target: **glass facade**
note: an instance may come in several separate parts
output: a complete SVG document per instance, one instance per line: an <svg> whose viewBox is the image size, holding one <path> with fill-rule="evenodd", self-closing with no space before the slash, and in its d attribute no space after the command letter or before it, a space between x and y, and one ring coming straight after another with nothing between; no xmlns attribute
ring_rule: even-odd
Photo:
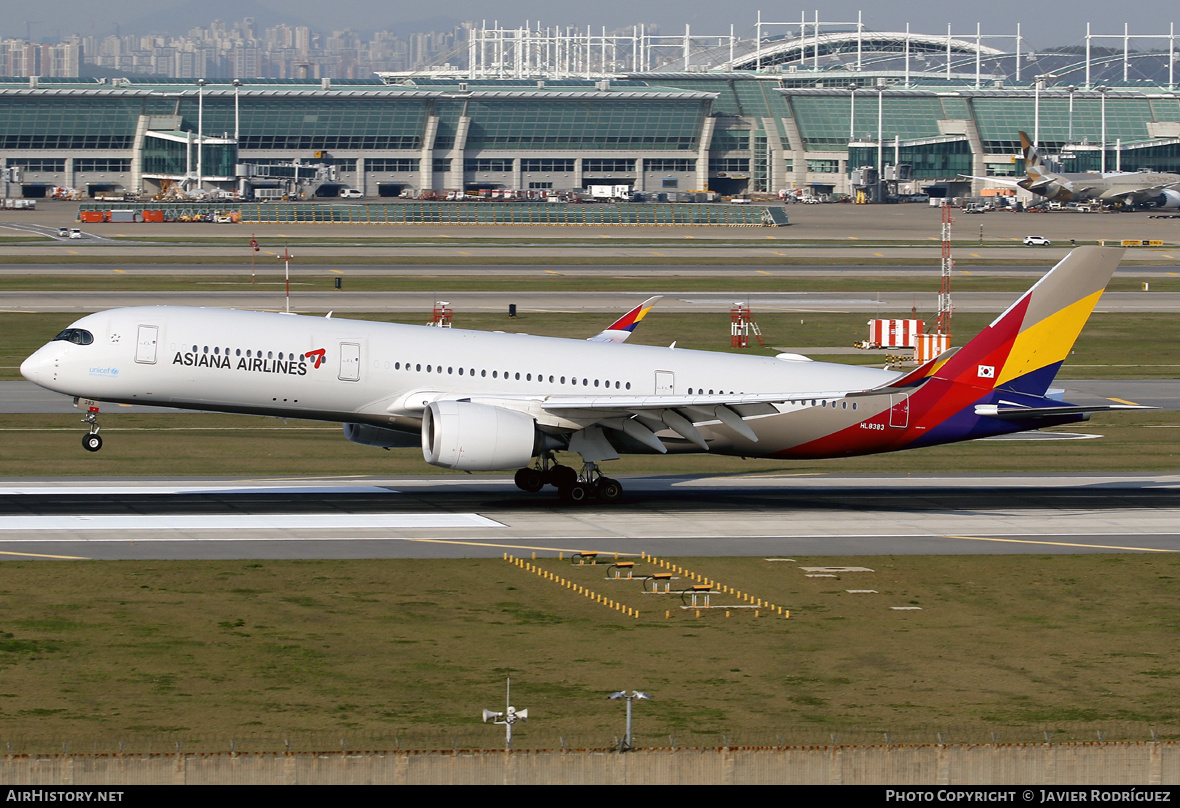
<svg viewBox="0 0 1180 808"><path fill-rule="evenodd" d="M700 101L669 99L646 101L638 99L612 98L605 93L603 99L471 99L467 107L471 120L466 147L473 150L617 150L696 149L705 111Z"/></svg>
<svg viewBox="0 0 1180 808"><path fill-rule="evenodd" d="M972 157L969 143L964 139L922 144L907 144L903 142L900 146L898 163L912 165L914 179L956 179L959 174L971 174ZM858 146L850 147L849 166L854 169L864 166L882 167L877 165L877 148L873 146ZM892 145L887 143L882 155L885 164L893 164L895 160L895 151Z"/></svg>

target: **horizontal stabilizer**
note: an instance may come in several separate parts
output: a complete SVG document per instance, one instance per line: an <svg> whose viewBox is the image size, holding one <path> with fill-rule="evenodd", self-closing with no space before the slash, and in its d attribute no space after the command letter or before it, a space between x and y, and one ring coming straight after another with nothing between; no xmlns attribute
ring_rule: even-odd
<svg viewBox="0 0 1180 808"><path fill-rule="evenodd" d="M1045 418L1101 412L1129 410L1149 410L1158 409L1157 407L1142 405L1092 405L1076 406L1068 405L1049 407L1023 407L1015 405L995 404L976 404L974 410L976 416L1021 420L1039 418Z"/></svg>

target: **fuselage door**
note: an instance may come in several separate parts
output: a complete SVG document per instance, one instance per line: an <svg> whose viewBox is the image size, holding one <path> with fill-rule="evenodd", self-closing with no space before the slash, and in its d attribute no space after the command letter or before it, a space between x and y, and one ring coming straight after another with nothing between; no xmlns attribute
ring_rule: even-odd
<svg viewBox="0 0 1180 808"><path fill-rule="evenodd" d="M135 359L136 363L151 364L156 364L158 334L159 326L141 325L138 327Z"/></svg>
<svg viewBox="0 0 1180 808"><path fill-rule="evenodd" d="M908 395L894 395L890 397L892 405L889 412L889 425L893 428L905 428L908 426L909 410Z"/></svg>
<svg viewBox="0 0 1180 808"><path fill-rule="evenodd" d="M674 373L669 371L655 371L655 395L674 395Z"/></svg>
<svg viewBox="0 0 1180 808"><path fill-rule="evenodd" d="M345 381L359 381L360 367L360 345L356 343L340 343L340 362L338 379Z"/></svg>

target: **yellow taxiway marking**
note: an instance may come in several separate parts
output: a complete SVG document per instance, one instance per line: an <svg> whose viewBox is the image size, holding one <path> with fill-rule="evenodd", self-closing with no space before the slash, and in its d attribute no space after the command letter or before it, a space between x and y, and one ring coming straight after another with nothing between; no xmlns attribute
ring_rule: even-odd
<svg viewBox="0 0 1180 808"><path fill-rule="evenodd" d="M600 237L605 238L611 238L611 236L606 234L600 234Z"/></svg>
<svg viewBox="0 0 1180 808"><path fill-rule="evenodd" d="M781 252L776 251L774 254L777 255L786 257L788 254Z"/></svg>
<svg viewBox="0 0 1180 808"><path fill-rule="evenodd" d="M883 253L877 252L875 252L874 255L875 256L879 257L883 257Z"/></svg>
<svg viewBox="0 0 1180 808"><path fill-rule="evenodd" d="M1170 276L1176 276L1179 274L1175 272L1167 272L1166 274ZM1164 256L1169 258L1172 256Z"/></svg>
<svg viewBox="0 0 1180 808"><path fill-rule="evenodd" d="M125 270L119 269L114 269L114 272L122 274L125 274Z"/></svg>
<svg viewBox="0 0 1180 808"><path fill-rule="evenodd" d="M690 235L686 235L685 238L687 239L691 239L695 237L691 235ZM773 238L772 236L771 238Z"/></svg>
<svg viewBox="0 0 1180 808"><path fill-rule="evenodd" d="M331 269L330 272L333 273L338 274L342 274L342 271L335 269Z"/></svg>
<svg viewBox="0 0 1180 808"><path fill-rule="evenodd" d="M975 253L970 253L971 257L981 257L979 254Z"/></svg>
<svg viewBox="0 0 1180 808"><path fill-rule="evenodd" d="M859 240L858 237L852 236L847 237L851 240Z"/></svg>
<svg viewBox="0 0 1180 808"><path fill-rule="evenodd" d="M80 254L76 251L72 250L67 250L68 253L74 255Z"/></svg>
<svg viewBox="0 0 1180 808"><path fill-rule="evenodd" d="M458 251L458 254L463 255L467 255L467 256L471 255L470 253L462 251Z"/></svg>
<svg viewBox="0 0 1180 808"><path fill-rule="evenodd" d="M1134 551L1172 553L1176 551L1168 549L1113 545L1105 545L1035 540L1023 540L992 537L946 536L946 538L968 540L1007 543L1027 544L1095 549L1105 549Z"/></svg>
<svg viewBox="0 0 1180 808"><path fill-rule="evenodd" d="M659 256L663 256L664 254L660 252L656 252L652 251L651 254Z"/></svg>
<svg viewBox="0 0 1180 808"><path fill-rule="evenodd" d="M1139 406L1137 403L1117 398L1112 397L1108 399L1117 403L1134 406Z"/></svg>
<svg viewBox="0 0 1180 808"><path fill-rule="evenodd" d="M555 552L566 552L573 553L582 552L585 548L572 548L550 547L531 545L520 545L489 542L464 541L460 540L413 538L404 540L418 542L466 545L471 546L494 547L509 549L540 550ZM639 556L641 553L608 551L597 551L601 554L607 554L621 556Z"/></svg>
<svg viewBox="0 0 1180 808"><path fill-rule="evenodd" d="M560 275L561 273L551 270L545 270L545 273L548 274Z"/></svg>
<svg viewBox="0 0 1180 808"><path fill-rule="evenodd" d="M770 275L771 273L767 271L763 270L756 270L756 274ZM781 253L775 253L781 255L783 254Z"/></svg>
<svg viewBox="0 0 1180 808"><path fill-rule="evenodd" d="M80 557L60 555L29 553L10 552L6 551L0 551L0 555L34 558L42 558L66 560L90 560L86 557Z"/></svg>
<svg viewBox="0 0 1180 808"><path fill-rule="evenodd" d="M961 274L966 275L970 275L971 273L970 271L962 270L960 270Z"/></svg>

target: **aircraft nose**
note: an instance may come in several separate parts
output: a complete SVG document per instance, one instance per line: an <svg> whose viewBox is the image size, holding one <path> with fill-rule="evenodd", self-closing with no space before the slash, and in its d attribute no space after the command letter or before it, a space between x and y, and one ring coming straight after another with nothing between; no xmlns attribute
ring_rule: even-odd
<svg viewBox="0 0 1180 808"><path fill-rule="evenodd" d="M52 377L53 358L46 345L21 362L20 372L23 377L32 382L43 386Z"/></svg>

